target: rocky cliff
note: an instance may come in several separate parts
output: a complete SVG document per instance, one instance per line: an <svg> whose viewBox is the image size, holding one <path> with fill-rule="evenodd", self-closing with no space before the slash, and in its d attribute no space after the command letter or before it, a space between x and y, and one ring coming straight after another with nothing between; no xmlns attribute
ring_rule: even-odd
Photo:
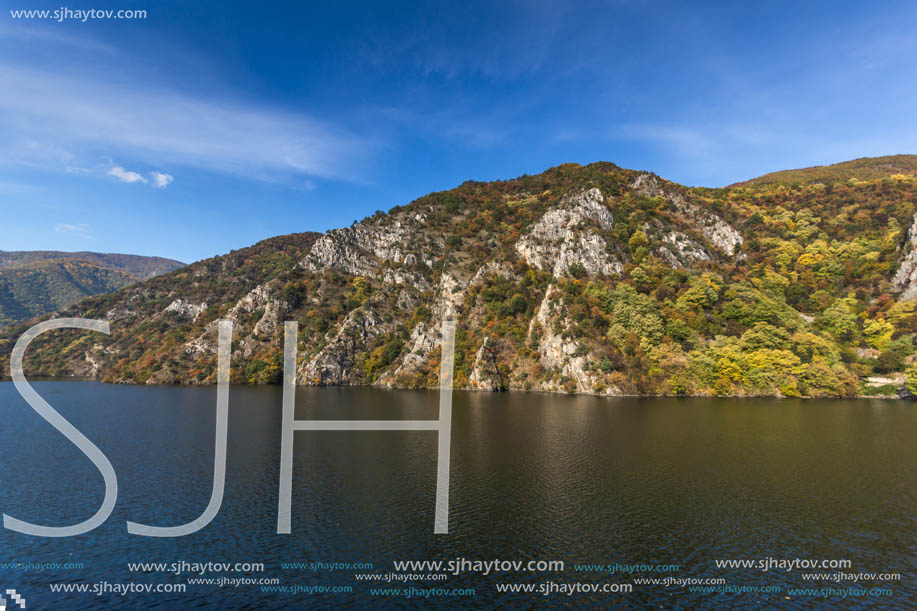
<svg viewBox="0 0 917 611"><path fill-rule="evenodd" d="M457 320L455 384L464 388L484 390L520 389L607 394L849 395L864 392L871 374L903 370L912 359L917 289L917 182L901 173L863 181L854 175L829 184L750 183L721 189L686 188L649 173L602 164L559 166L539 175L491 183L466 183L328 233L286 235L78 304L62 315L111 320L111 338L63 331L35 340L28 362L32 374L86 375L116 383L213 383L218 319L234 321L233 382L270 384L281 379L283 320L300 321L298 384L418 387L436 385L442 320ZM21 326L0 342L7 354Z"/></svg>

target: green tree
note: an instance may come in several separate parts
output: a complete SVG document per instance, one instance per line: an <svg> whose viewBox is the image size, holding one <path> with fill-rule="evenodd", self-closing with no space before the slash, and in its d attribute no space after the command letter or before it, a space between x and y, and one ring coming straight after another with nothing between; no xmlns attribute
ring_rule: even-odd
<svg viewBox="0 0 917 611"><path fill-rule="evenodd" d="M647 248L649 245L649 241L646 235L643 231L638 229L631 236L628 241L628 246L631 252L634 253L640 248Z"/></svg>
<svg viewBox="0 0 917 611"><path fill-rule="evenodd" d="M781 349L787 346L789 339L789 335L786 330L776 327L765 322L757 322L752 328L747 330L741 337L743 349L750 351L769 348L770 349Z"/></svg>
<svg viewBox="0 0 917 611"><path fill-rule="evenodd" d="M917 363L908 369L906 373L906 387L913 395L917 396Z"/></svg>
<svg viewBox="0 0 917 611"><path fill-rule="evenodd" d="M858 335L858 329L857 318L853 308L856 300L849 298L838 299L835 303L825 310L821 318L819 326L839 340L850 342Z"/></svg>
<svg viewBox="0 0 917 611"><path fill-rule="evenodd" d="M892 325L883 319L872 320L868 319L864 322L863 329L863 333L867 344L873 348L880 350L884 350L889 346L894 329Z"/></svg>

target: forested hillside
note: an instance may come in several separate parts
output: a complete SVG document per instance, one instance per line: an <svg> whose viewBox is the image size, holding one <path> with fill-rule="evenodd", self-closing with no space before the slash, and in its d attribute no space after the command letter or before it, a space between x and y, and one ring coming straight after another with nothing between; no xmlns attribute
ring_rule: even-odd
<svg viewBox="0 0 917 611"><path fill-rule="evenodd" d="M116 383L214 383L217 320L234 320L233 382L277 383L282 373L282 321L299 320L299 384L419 387L436 385L441 320L457 320L455 385L479 390L515 389L608 394L843 396L891 393L905 383L905 372L914 358L917 323L917 185L914 156L898 156L774 174L726 188L686 188L645 172L622 169L610 163L558 166L538 175L488 183L468 182L325 234L295 234L269 240L73 306L62 315L110 320L112 336L64 331L35 340L27 358L28 374L85 375ZM27 328L21 325L0 341L5 372L12 343Z"/></svg>
<svg viewBox="0 0 917 611"><path fill-rule="evenodd" d="M10 252L0 251L0 327L39 315L63 309L88 296L114 291L140 280L144 280L175 269L184 264L172 260L155 257L85 252L27 251Z"/></svg>

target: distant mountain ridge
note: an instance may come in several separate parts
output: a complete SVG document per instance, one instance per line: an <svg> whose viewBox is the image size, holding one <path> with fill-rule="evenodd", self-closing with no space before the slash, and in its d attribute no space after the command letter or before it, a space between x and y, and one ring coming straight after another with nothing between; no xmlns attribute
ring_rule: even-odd
<svg viewBox="0 0 917 611"><path fill-rule="evenodd" d="M44 251L0 251L0 326L66 308L86 297L116 290L137 282L170 272L185 264L165 258L111 253Z"/></svg>
<svg viewBox="0 0 917 611"><path fill-rule="evenodd" d="M848 396L894 394L917 357L917 177L907 169L917 156L894 156L773 174L727 188L684 187L646 171L624 169L608 162L559 165L540 174L490 182L471 181L323 234L305 233L277 237L73 305L59 315L110 321L111 336L75 331L52 332L36 339L26 356L29 375L86 376L108 382L150 384L214 384L218 320L233 321L232 383L279 383L283 374L283 321L299 322L296 382L301 385L367 385L414 388L437 385L442 320L456 320L454 387L479 390L509 389L613 395ZM9 353L25 324L0 334L0 366L8 373Z"/></svg>
<svg viewBox="0 0 917 611"><path fill-rule="evenodd" d="M160 257L135 255L115 253L103 253L84 251L69 252L59 251L6 251L0 250L0 269L6 268L19 267L52 260L80 260L100 266L122 271L129 274L139 280L143 280L166 273L185 265L185 263L170 259Z"/></svg>
<svg viewBox="0 0 917 611"><path fill-rule="evenodd" d="M794 184L830 183L853 179L869 181L897 175L917 175L917 155L893 155L873 158L866 157L834 164L773 172L729 186L734 187L758 184Z"/></svg>

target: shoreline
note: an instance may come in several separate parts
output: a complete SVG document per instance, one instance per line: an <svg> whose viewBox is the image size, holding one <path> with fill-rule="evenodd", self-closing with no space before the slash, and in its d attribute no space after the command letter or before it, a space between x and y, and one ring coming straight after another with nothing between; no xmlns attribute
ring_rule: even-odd
<svg viewBox="0 0 917 611"><path fill-rule="evenodd" d="M471 388L452 388L456 391L495 394L505 393L559 395L570 396L586 396L606 398L671 398L676 399L685 398L764 399L786 400L791 399L875 399L905 401L909 400L896 395L869 395L859 394L849 397L840 397L836 396L820 397L805 396L793 397L782 395L720 395L698 394L671 395L661 394L616 394L557 391L513 388L495 391ZM80 376L37 376L32 378L27 378L27 382L94 382L107 385L118 385L138 387L186 387L190 388L215 387L214 383L192 384L140 384L128 382L105 382L97 378ZM440 387L410 388L406 387L371 385L296 385L296 388L362 388L392 391L430 390L437 391ZM282 384L245 384L231 383L230 387L280 387ZM0 383L14 381L8 376L0 376Z"/></svg>

